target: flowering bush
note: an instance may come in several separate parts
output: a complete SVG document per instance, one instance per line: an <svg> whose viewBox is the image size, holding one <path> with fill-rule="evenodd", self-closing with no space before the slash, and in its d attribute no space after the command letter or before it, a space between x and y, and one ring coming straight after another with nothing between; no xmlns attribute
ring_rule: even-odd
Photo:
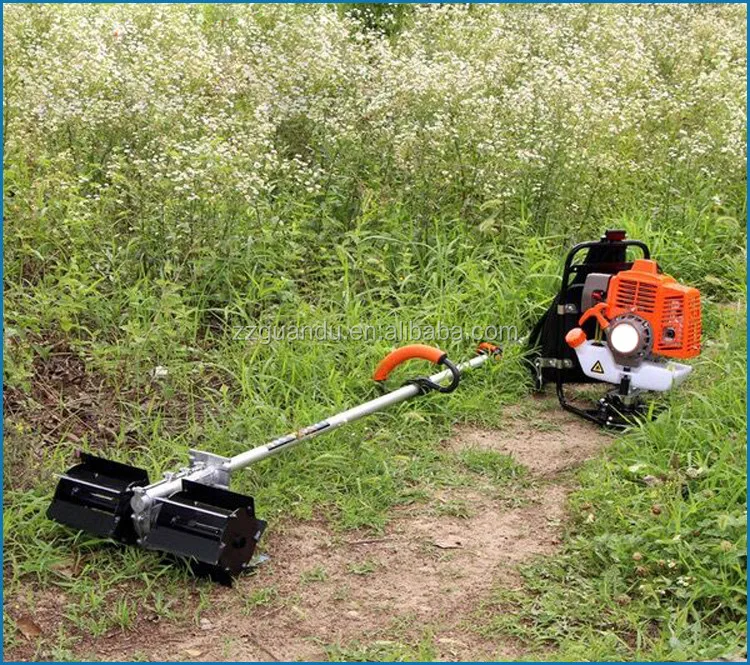
<svg viewBox="0 0 750 665"><path fill-rule="evenodd" d="M5 158L12 253L18 227L45 223L56 236L83 226L88 244L95 236L124 243L131 237L159 256L182 255L197 242L282 227L294 219L305 219L319 234L329 215L345 227L352 225L374 191L381 209L399 209L410 218L461 217L489 232L516 222L522 210L540 233L616 213L636 196L645 214L663 218L683 198L733 204L740 197L745 165L745 8L741 6L420 6L401 11L399 32L387 36L388 12L369 24L361 19L366 9L343 10L332 6L278 6L44 5L5 7ZM46 200L43 222L36 204Z"/></svg>
<svg viewBox="0 0 750 665"><path fill-rule="evenodd" d="M134 323L134 309L153 299L164 301L170 336L195 337L195 329L243 313L239 324L269 314L278 303L338 291L344 262L351 292L398 287L401 304L424 293L426 269L460 264L472 246L482 248L483 269L499 276L535 260L540 276L558 271L548 263L570 239L597 235L606 221L633 225L670 256L680 275L710 292L739 281L745 260L732 248L744 243L746 42L744 6L549 6L79 5L16 5L5 7L5 264L9 320L39 329L78 330L83 336L115 326L137 340L154 321ZM35 303L20 295L27 284L36 284ZM535 294L515 311L539 305ZM167 282L137 282L144 276ZM509 282L504 289L525 295ZM538 290L549 293L548 278Z"/></svg>

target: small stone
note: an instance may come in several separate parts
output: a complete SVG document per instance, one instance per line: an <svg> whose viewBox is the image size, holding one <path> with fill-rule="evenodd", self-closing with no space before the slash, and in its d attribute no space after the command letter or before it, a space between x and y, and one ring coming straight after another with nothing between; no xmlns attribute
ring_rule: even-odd
<svg viewBox="0 0 750 665"><path fill-rule="evenodd" d="M159 365L154 368L150 373L152 378L157 379L166 378L169 374L168 368Z"/></svg>
<svg viewBox="0 0 750 665"><path fill-rule="evenodd" d="M661 480L655 476L651 475L645 475L642 479L645 484L649 486L654 486L662 484Z"/></svg>
<svg viewBox="0 0 750 665"><path fill-rule="evenodd" d="M214 626L212 622L206 618L201 618L199 622L199 627L200 625L201 630L211 630L215 627Z"/></svg>
<svg viewBox="0 0 750 665"><path fill-rule="evenodd" d="M433 540L433 545L440 549L459 549L463 547L461 541L456 538L450 537L446 538L442 538Z"/></svg>

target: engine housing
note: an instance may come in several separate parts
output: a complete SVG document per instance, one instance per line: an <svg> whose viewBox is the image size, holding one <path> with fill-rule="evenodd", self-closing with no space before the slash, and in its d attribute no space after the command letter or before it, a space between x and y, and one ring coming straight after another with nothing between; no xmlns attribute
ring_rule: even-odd
<svg viewBox="0 0 750 665"><path fill-rule="evenodd" d="M671 276L659 274L656 261L648 259L637 259L631 269L619 272L611 278L607 293L607 308L603 311L608 320L629 313L637 314L650 324L652 335L652 354L661 356L686 359L697 356L700 351L701 325L700 294L697 289L679 284Z"/></svg>

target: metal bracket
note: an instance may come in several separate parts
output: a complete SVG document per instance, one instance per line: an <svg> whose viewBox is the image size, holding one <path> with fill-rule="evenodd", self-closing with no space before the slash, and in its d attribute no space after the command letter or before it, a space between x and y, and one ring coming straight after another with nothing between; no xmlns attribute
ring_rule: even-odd
<svg viewBox="0 0 750 665"><path fill-rule="evenodd" d="M643 392L640 388L630 389L630 392L626 395L619 394L618 389L610 390L607 394L610 401L619 401L623 406L632 407L636 406L641 398ZM599 403L602 403L601 398Z"/></svg>
<svg viewBox="0 0 750 665"><path fill-rule="evenodd" d="M190 466L194 468L201 465L207 468L211 468L215 471L212 475L210 484L228 489L230 481L230 472L227 467L230 458L199 450L189 449L189 456Z"/></svg>
<svg viewBox="0 0 750 665"><path fill-rule="evenodd" d="M535 364L539 370L545 368L568 369L572 368L574 365L573 361L569 359L545 358L539 358L535 360Z"/></svg>
<svg viewBox="0 0 750 665"><path fill-rule="evenodd" d="M230 472L225 465L230 459L210 453L191 449L189 453L189 466L183 467L175 472L165 472L162 479L151 485L134 488L131 504L135 529L141 539L145 537L149 532L158 515L161 505L159 501L152 498L148 493L149 489L187 479L204 484L226 490L229 486Z"/></svg>
<svg viewBox="0 0 750 665"><path fill-rule="evenodd" d="M573 361L569 359L543 358L539 357L534 360L534 366L536 370L536 390L541 390L543 386L543 368L569 369L574 366Z"/></svg>

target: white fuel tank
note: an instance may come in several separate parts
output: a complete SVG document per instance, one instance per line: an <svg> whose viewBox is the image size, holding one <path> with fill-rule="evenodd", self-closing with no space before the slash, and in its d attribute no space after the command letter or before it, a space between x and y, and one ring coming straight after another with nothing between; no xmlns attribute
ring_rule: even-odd
<svg viewBox="0 0 750 665"><path fill-rule="evenodd" d="M666 391L682 383L692 370L692 366L670 361L643 361L638 367L626 368L616 363L610 349L605 343L588 340L575 347L575 351L582 369L587 376L602 381L618 385L624 376L629 376L631 388L655 391Z"/></svg>

